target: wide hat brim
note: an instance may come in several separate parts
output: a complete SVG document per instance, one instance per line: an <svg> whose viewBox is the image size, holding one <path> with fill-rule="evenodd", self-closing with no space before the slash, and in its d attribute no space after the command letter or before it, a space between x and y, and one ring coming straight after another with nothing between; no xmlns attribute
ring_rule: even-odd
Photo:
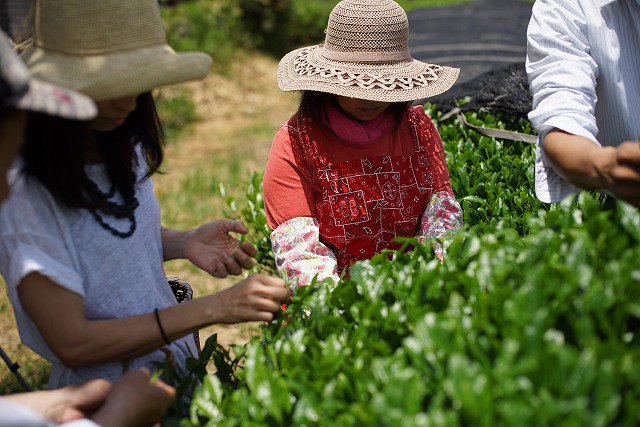
<svg viewBox="0 0 640 427"><path fill-rule="evenodd" d="M207 76L212 66L211 56L198 52L178 53L165 44L127 51L96 55L75 56L51 51L32 45L23 52L23 57L34 77L83 93L96 101L102 101L127 97L149 92L155 88L201 79Z"/></svg>
<svg viewBox="0 0 640 427"><path fill-rule="evenodd" d="M7 35L0 31L0 106L41 113L73 120L88 120L96 117L97 111L95 103L85 95L57 86L33 78L26 66L13 51L11 42Z"/></svg>
<svg viewBox="0 0 640 427"><path fill-rule="evenodd" d="M460 69L421 62L412 58L401 61L367 63L329 60L322 55L322 45L316 45L295 50L286 55L280 62L278 70L278 81L280 89L284 91L317 91L355 98L384 102L404 102L427 98L441 94L451 88L459 76Z"/></svg>
<svg viewBox="0 0 640 427"><path fill-rule="evenodd" d="M17 109L57 116L65 119L83 121L89 120L95 118L98 112L96 105L88 96L33 78L28 81L24 91L9 98L3 103Z"/></svg>

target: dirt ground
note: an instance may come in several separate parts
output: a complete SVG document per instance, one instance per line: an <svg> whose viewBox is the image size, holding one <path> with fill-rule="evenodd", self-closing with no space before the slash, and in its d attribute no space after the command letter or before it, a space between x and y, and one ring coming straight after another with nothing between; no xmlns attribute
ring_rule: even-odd
<svg viewBox="0 0 640 427"><path fill-rule="evenodd" d="M254 171L263 171L268 155L273 136L278 127L291 116L295 109L296 95L283 93L277 87L277 62L269 57L258 55L238 60L228 76L213 75L203 81L186 85L192 90L200 119L188 132L180 143L168 147L164 169L167 173L154 178L157 192L179 184L191 168L207 166L207 159L224 156L230 149L243 151L243 175L247 176ZM232 285L241 279L237 277L217 279L191 267L184 260L166 264L167 275L176 275L187 281L193 286L196 296L208 294ZM225 344L244 344L256 330L255 324L240 325L222 325L210 327L201 331L201 342L214 333L218 333L218 342ZM213 215L221 213L218 207L212 210ZM226 181L224 185L233 186L233 182ZM215 175L216 171L211 169L211 174Z"/></svg>
<svg viewBox="0 0 640 427"><path fill-rule="evenodd" d="M212 75L203 81L184 85L193 93L199 119L185 130L180 141L169 145L163 169L165 174L154 176L156 193L162 201L161 194L179 194L189 178L189 171L196 169L203 169L230 187L238 183L227 181L231 178L224 167L212 170L210 159L215 158L218 165L223 165L231 151L242 156L242 176L249 176L250 172L263 170L275 130L295 111L296 95L282 93L277 86L277 61L259 54L239 58L226 76ZM47 363L20 343L11 307L5 292L0 292L0 346L17 362L22 366L21 371L31 384L39 388L45 387L49 369ZM165 265L166 274L178 276L192 284L196 296L202 296L230 286L242 278L216 279L203 272L197 270L184 261L173 261ZM242 344L258 332L256 324L222 325L210 327L201 331L202 342L213 333L217 333L219 342L226 344ZM186 220L176 222L194 226L200 221L218 219L222 212L222 201L211 195L205 195L211 198L211 213L199 218L190 218L188 207L182 207L182 212ZM20 387L4 364L0 363L0 394L20 391Z"/></svg>

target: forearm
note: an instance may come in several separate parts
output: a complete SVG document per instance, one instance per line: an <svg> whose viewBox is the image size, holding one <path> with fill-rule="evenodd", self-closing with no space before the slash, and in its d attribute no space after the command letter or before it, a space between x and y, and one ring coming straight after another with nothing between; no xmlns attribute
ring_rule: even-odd
<svg viewBox="0 0 640 427"><path fill-rule="evenodd" d="M90 414L97 410L102 411L104 402L112 387L111 383L103 379L96 379L88 382L70 385L66 387L54 390L32 392L5 396L0 399L28 409L53 425L65 425L72 421L80 421L77 425L98 427L87 419Z"/></svg>
<svg viewBox="0 0 640 427"><path fill-rule="evenodd" d="M321 256L311 255L301 259L284 259L277 266L278 272L290 286L306 286L311 284L314 280L321 281L326 279L330 279L335 283L339 283L339 276L337 270L337 263L334 257L328 256Z"/></svg>
<svg viewBox="0 0 640 427"><path fill-rule="evenodd" d="M462 213L462 209L452 192L448 191L440 191L432 195L426 208L422 215L420 232L418 237L423 238L440 238L450 230L459 229L462 225L463 220Z"/></svg>
<svg viewBox="0 0 640 427"><path fill-rule="evenodd" d="M601 189L605 187L602 174L603 160L611 155L615 155L615 149L608 147L600 147L589 139L560 131L554 129L543 139L543 149L547 157L552 163L557 173L569 182L579 187L590 190Z"/></svg>
<svg viewBox="0 0 640 427"><path fill-rule="evenodd" d="M56 284L47 277L35 272L26 276L18 287L19 298L23 308L51 349L64 365L75 368L111 361L116 361L133 358L149 352L165 344L158 322L153 311L135 316L102 320L87 319L84 297ZM159 320L168 340L175 340L204 326L219 323L236 323L248 321L270 321L279 309L281 302L287 301L289 293L282 280L260 275L252 275L233 286L217 293L159 310Z"/></svg>
<svg viewBox="0 0 640 427"><path fill-rule="evenodd" d="M181 259L185 258L184 251L186 240L192 231L173 230L163 227L161 229L161 235L163 251L163 260L168 261L176 259Z"/></svg>
<svg viewBox="0 0 640 427"><path fill-rule="evenodd" d="M440 239L449 231L461 228L463 222L462 209L450 188L447 190L438 192L432 195L422 217L420 231L417 237L422 243L427 239ZM432 246L436 256L442 264L444 261L442 243L433 241Z"/></svg>
<svg viewBox="0 0 640 427"><path fill-rule="evenodd" d="M83 329L85 333L77 333L85 336L76 350L76 360L78 364L89 365L111 361L135 358L155 350L165 344L155 314L151 313L119 319L88 321ZM173 341L210 323L205 305L207 297L166 308L158 312L161 325L169 341Z"/></svg>
<svg viewBox="0 0 640 427"><path fill-rule="evenodd" d="M52 348L65 365L72 367L82 367L105 362L129 359L141 356L165 345L155 314L152 312L141 315L117 319L101 320L88 320L70 323L65 329L65 334L54 337L55 342L49 342ZM217 307L215 294L160 310L157 314L167 337L171 342L205 326L220 321L220 312L225 307Z"/></svg>
<svg viewBox="0 0 640 427"><path fill-rule="evenodd" d="M322 280L330 277L336 284L339 280L336 257L330 249L320 241L317 221L309 217L298 217L281 224L271 235L271 240L278 272L290 285L305 286L310 284L314 278Z"/></svg>

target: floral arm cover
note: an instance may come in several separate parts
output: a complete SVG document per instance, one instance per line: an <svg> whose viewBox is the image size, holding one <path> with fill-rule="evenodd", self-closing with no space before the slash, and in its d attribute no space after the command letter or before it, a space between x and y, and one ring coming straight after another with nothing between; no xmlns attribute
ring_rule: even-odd
<svg viewBox="0 0 640 427"><path fill-rule="evenodd" d="M292 287L309 285L316 276L318 281L328 278L332 279L337 283L339 279L336 257L329 248L319 241L319 225L316 219L309 217L297 217L283 223L274 230L271 235L271 240L278 272Z"/></svg>
<svg viewBox="0 0 640 427"><path fill-rule="evenodd" d="M457 229L462 226L462 208L452 193L445 191L441 191L433 194L422 217L419 237L420 242L430 238L440 239L447 231ZM442 264L443 261L443 249L441 243L434 243L434 252Z"/></svg>

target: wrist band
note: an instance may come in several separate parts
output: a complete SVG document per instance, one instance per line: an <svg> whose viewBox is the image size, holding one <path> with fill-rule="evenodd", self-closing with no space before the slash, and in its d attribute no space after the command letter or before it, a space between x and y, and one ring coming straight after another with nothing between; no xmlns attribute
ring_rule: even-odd
<svg viewBox="0 0 640 427"><path fill-rule="evenodd" d="M155 309L154 312L157 323L161 333L163 339L166 345L170 345L171 343L166 335L166 334L161 323L159 316L158 309Z"/></svg>

